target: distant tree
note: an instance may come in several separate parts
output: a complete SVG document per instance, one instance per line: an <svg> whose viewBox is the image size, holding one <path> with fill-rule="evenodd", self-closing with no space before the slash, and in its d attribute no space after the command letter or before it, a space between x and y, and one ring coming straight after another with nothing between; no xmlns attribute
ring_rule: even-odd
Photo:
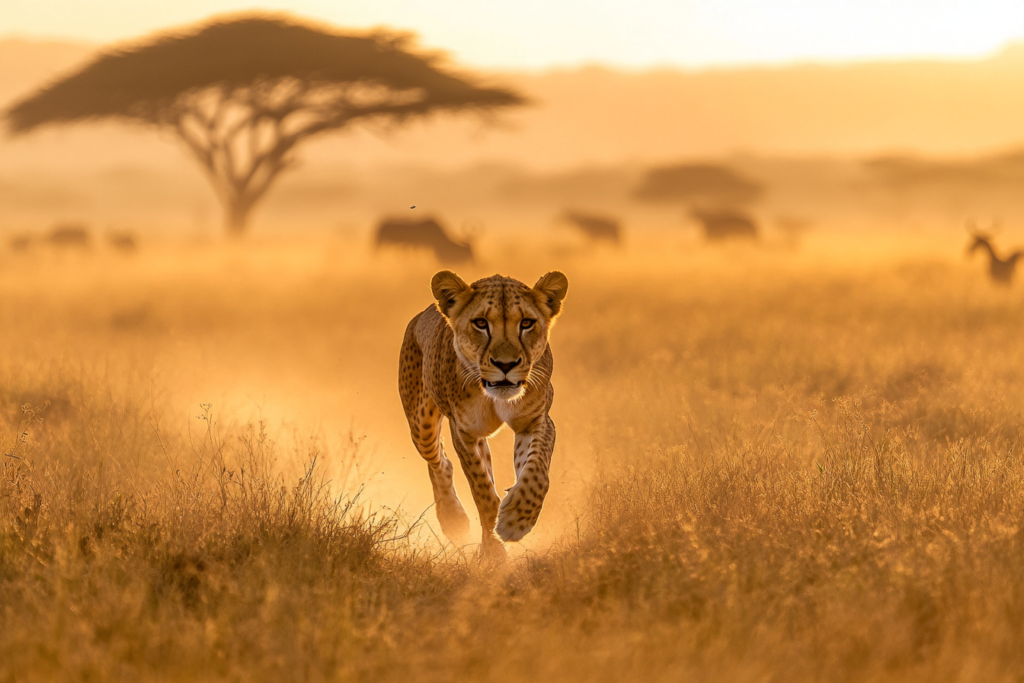
<svg viewBox="0 0 1024 683"><path fill-rule="evenodd" d="M508 89L484 87L440 68L437 58L409 52L410 37L380 32L366 35L344 35L278 18L257 16L213 22L192 33L165 36L142 46L105 53L83 69L48 86L12 106L5 114L11 133L22 134L41 126L110 118L132 120L173 130L204 168L224 206L227 229L235 236L244 233L251 211L278 176L295 162L295 146L313 137L363 121L402 122L436 112L485 111L524 103L522 96Z"/></svg>
<svg viewBox="0 0 1024 683"><path fill-rule="evenodd" d="M633 194L637 199L655 202L687 203L703 207L730 207L748 204L761 195L764 190L761 185L740 175L727 167L707 164L683 164L652 169L646 175Z"/></svg>

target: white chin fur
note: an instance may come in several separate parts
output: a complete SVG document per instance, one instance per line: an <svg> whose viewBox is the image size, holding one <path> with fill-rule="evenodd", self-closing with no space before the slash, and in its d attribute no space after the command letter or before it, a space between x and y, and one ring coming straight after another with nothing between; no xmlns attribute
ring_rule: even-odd
<svg viewBox="0 0 1024 683"><path fill-rule="evenodd" d="M522 397L525 393L525 385L516 387L485 387L485 393L493 399L508 401L516 400Z"/></svg>

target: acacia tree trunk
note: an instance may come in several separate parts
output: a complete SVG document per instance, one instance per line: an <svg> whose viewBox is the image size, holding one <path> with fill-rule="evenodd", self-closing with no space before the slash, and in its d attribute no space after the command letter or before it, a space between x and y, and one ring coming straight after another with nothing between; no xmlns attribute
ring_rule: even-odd
<svg viewBox="0 0 1024 683"><path fill-rule="evenodd" d="M241 196L239 197L232 197L225 200L225 227L230 237L237 239L243 237L247 230L249 217L255 203L258 198L254 197Z"/></svg>

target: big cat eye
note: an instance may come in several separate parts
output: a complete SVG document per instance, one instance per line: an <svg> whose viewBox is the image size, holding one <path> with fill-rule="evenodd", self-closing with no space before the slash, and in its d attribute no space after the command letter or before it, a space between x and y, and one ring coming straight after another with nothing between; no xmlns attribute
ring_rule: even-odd
<svg viewBox="0 0 1024 683"><path fill-rule="evenodd" d="M534 325L536 321L532 319L523 319L520 324L521 329L526 330L531 329Z"/></svg>
<svg viewBox="0 0 1024 683"><path fill-rule="evenodd" d="M482 329L487 329L488 325L488 320L481 318L472 320L473 325L479 329L484 330Z"/></svg>

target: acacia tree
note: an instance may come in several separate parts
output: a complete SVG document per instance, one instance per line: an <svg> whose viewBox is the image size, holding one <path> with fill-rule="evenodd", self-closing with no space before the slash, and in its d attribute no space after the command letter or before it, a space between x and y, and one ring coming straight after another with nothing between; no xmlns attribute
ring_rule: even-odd
<svg viewBox="0 0 1024 683"><path fill-rule="evenodd" d="M165 36L138 47L105 53L80 70L48 86L12 106L5 114L11 134L22 134L41 126L110 118L130 120L172 130L202 165L225 209L225 223L231 235L243 235L251 211L281 173L295 163L294 148L310 138L363 121L398 123L436 112L469 110L484 112L525 102L520 95L508 89L486 87L442 69L435 57L409 52L409 36L378 32L366 35L343 35L282 19L258 16L212 22L195 32Z"/></svg>

